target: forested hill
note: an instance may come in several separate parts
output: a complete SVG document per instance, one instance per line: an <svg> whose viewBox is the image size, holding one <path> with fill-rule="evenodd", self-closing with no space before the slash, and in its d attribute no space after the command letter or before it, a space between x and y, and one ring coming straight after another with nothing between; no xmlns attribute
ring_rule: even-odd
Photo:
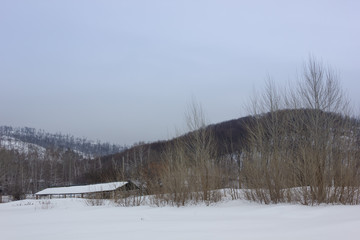
<svg viewBox="0 0 360 240"><path fill-rule="evenodd" d="M116 179L119 170L125 170L125 172L139 172L138 168L145 165L149 172L154 167L156 168L161 161L162 157L162 153L171 149L175 150L177 142L191 143L194 135L197 131L193 132L189 132L181 136L168 140L158 141L150 143L141 143L133 146L121 152L101 157L100 159L102 168L88 176L86 180L89 183L94 183L102 180L102 176L107 176L107 179ZM254 120L254 116L247 116L241 118L230 120L215 124L208 125L205 129L211 133L214 143L213 150L218 157L231 158L236 158L236 155L240 154L242 150L246 145L248 134L248 126L250 126Z"/></svg>
<svg viewBox="0 0 360 240"><path fill-rule="evenodd" d="M44 148L49 150L49 148L58 150L65 149L63 150L69 149L80 153L85 156L97 157L106 155L113 154L120 152L124 150L124 146L117 145L108 143L95 142L84 138L78 138L68 134L55 133L55 134L46 132L43 130L38 130L34 128L25 127L21 127L16 128L9 126L0 126L0 139L3 145L4 145L6 141L14 141L23 142L29 144L33 144Z"/></svg>
<svg viewBox="0 0 360 240"><path fill-rule="evenodd" d="M248 145L249 132L255 124L261 124L264 129L264 139L271 135L269 125L272 121L273 117L270 112L255 116L248 116L219 123L210 125L205 128L211 135L214 142L212 146L212 150L217 158L228 159L234 162ZM93 179L88 179L89 182L95 182L101 179L100 175L110 177L112 171L117 168L121 170L130 171L144 165L149 169L161 161L163 153L171 149L174 150L179 141L185 143L189 146L194 142L192 138L197 131L193 131L170 140L139 144L132 147L121 152L101 157L102 168L94 176L99 175ZM304 122L309 121L318 110L302 109L296 110L280 110L275 113L279 123L279 118L283 118L281 126L284 134L289 133L296 134L292 128L291 122L297 121L300 116ZM343 116L333 113L318 111L322 118L329 119L333 119L334 123L338 122L340 127L340 123L345 121ZM358 132L360 128L360 124L359 120L354 118L349 123L357 129L355 134L356 138L360 139L360 133Z"/></svg>

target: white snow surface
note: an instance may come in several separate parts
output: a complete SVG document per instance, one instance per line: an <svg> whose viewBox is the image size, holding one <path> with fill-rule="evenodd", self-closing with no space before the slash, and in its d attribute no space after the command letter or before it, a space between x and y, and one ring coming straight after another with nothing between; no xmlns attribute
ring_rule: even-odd
<svg viewBox="0 0 360 240"><path fill-rule="evenodd" d="M224 202L213 206L163 207L142 206L136 207L119 207L109 204L102 206L89 206L84 199L68 199L34 200L25 200L0 204L0 225L1 239L54 240L74 239L78 240L113 239L149 240L153 239L160 240L178 239L185 240L239 239L294 240L317 240L321 239L332 240L360 239L360 206L352 206L329 205L323 206L307 206L282 204L276 205L261 205L240 200Z"/></svg>
<svg viewBox="0 0 360 240"><path fill-rule="evenodd" d="M111 182L109 183L96 184L90 185L76 186L66 187L62 187L48 188L43 190L36 193L36 195L60 194L73 194L92 193L106 191L112 191L127 184L127 182Z"/></svg>

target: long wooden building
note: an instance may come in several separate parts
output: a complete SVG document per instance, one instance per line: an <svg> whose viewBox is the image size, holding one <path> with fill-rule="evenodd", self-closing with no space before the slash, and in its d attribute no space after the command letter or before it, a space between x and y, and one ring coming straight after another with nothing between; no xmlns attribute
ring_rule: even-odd
<svg viewBox="0 0 360 240"><path fill-rule="evenodd" d="M61 187L47 188L43 190L36 193L35 195L37 199L46 197L50 198L54 197L61 198L73 197L72 198L78 197L76 198L84 198L96 195L106 198L112 197L118 191L134 191L140 189L133 182L129 181L124 181L122 182L113 182L97 184L77 186Z"/></svg>

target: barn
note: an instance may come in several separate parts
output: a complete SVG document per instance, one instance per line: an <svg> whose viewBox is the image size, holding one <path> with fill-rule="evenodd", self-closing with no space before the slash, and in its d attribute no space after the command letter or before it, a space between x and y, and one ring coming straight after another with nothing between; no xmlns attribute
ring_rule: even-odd
<svg viewBox="0 0 360 240"><path fill-rule="evenodd" d="M114 196L118 192L123 191L134 192L139 190L139 187L131 181L124 181L120 182L113 182L97 184L76 186L62 187L47 188L43 190L36 193L36 199L43 198L53 198L51 197L60 198L68 198L66 197L75 198L85 198L89 197L98 196L104 198L110 198Z"/></svg>

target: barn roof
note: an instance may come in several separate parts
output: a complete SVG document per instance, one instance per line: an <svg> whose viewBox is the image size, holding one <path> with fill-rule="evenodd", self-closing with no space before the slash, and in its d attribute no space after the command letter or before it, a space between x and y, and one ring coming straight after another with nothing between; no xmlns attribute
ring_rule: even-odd
<svg viewBox="0 0 360 240"><path fill-rule="evenodd" d="M63 187L47 188L43 190L36 193L36 195L47 195L68 194L74 194L91 193L108 191L112 191L125 185L129 182L126 181L124 182L114 182L98 184L87 185L79 186Z"/></svg>

